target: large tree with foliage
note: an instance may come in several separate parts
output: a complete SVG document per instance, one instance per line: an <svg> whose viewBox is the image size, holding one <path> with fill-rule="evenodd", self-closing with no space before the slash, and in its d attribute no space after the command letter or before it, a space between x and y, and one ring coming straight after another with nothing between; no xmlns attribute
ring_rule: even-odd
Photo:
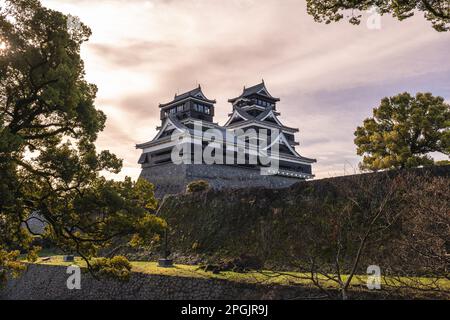
<svg viewBox="0 0 450 320"><path fill-rule="evenodd" d="M380 106L373 110L373 117L366 119L361 127L358 127L355 133L355 143L357 147L357 154L363 156L362 169L376 170L394 168L407 168L433 164L434 162L428 153L439 152L448 156L450 152L450 105L441 97L435 97L429 93L419 93L414 97L407 93L403 93L396 96L382 99Z"/></svg>
<svg viewBox="0 0 450 320"><path fill-rule="evenodd" d="M17 269L17 251L33 253L32 242L33 231L28 228L31 214L39 212L30 219L44 219L48 224L46 235L67 252L76 252L88 261L97 254L99 249L110 244L119 237L139 243L165 227L165 222L151 214L156 206L152 185L144 181L133 182L129 178L122 182L110 181L100 176L101 171L120 172L122 161L108 151L97 153L94 143L99 132L103 130L106 118L104 114L95 108L94 104L97 88L84 79L85 73L79 47L89 38L91 31L86 25L73 23L70 17L42 6L38 0L6 0L0 9L0 247L0 277L4 277L8 269Z"/></svg>
<svg viewBox="0 0 450 320"><path fill-rule="evenodd" d="M339 21L346 18L353 24L360 24L362 15L361 12L375 7L380 14L389 14L401 21L411 17L418 11L424 13L424 17L431 22L434 29L441 32L450 30L450 2L447 0L411 0L407 1L401 0L397 1L389 0L362 0L358 1L352 0L307 0L307 12L314 17L315 21L329 23Z"/></svg>

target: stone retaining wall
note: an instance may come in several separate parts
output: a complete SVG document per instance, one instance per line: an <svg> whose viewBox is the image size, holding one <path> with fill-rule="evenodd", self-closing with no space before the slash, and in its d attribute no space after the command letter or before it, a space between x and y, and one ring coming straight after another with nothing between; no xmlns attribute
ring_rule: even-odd
<svg viewBox="0 0 450 320"><path fill-rule="evenodd" d="M97 281L87 273L81 273L81 290L68 290L66 283L70 274L66 273L67 268L63 266L35 265L30 265L27 271L18 279L10 280L0 294L0 299L15 300L88 300L92 299L99 300L111 299L118 300L126 299L149 300L217 300L228 299L235 300L284 299L290 299L298 297L313 297L321 294L314 289L279 286L268 286L256 284L249 284L233 282L225 280L152 275L139 273L133 273L130 281L124 282L109 280Z"/></svg>
<svg viewBox="0 0 450 320"><path fill-rule="evenodd" d="M204 180L208 181L213 189L220 190L226 188L246 188L251 187L276 188L286 188L300 181L299 179L289 177L277 176L268 176L262 175L259 169L244 168L236 166L218 165L209 166L205 165L184 164L180 165L175 165L170 163L151 167L144 167L141 173L141 177L147 179L155 185L155 195L160 198L167 194L174 194L183 193L190 182L197 180Z"/></svg>

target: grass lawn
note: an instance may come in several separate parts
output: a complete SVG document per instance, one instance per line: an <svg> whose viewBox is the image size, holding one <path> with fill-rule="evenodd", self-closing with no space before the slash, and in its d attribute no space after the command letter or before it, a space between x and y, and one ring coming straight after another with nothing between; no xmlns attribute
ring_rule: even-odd
<svg viewBox="0 0 450 320"><path fill-rule="evenodd" d="M217 274L200 270L198 266L176 264L173 268L160 268L156 262L151 262L133 261L131 263L133 272L157 275L214 279L220 279L239 282L287 285L291 285L298 284L310 286L314 285L310 278L309 274L293 272L254 271L245 273L240 273L228 271ZM382 285L397 286L401 287L412 282L420 284L425 288L434 283L433 279L427 278L416 278L412 280L404 278L391 278L385 277L382 281ZM39 258L36 263L48 265L70 265L74 263L63 262L63 258L60 254L45 258ZM365 286L367 278L367 276L355 276L352 280L352 286ZM450 290L450 280L442 279L437 282L440 287L445 290ZM322 286L332 288L337 286L337 284L322 277ZM75 257L75 263L81 267L86 267L85 263L80 257Z"/></svg>
<svg viewBox="0 0 450 320"><path fill-rule="evenodd" d="M286 284L300 283L308 284L307 280L301 281L285 275L280 275L275 277L275 273L268 271L256 272L240 273L228 271L217 274L200 270L198 266L176 264L171 268L165 268L159 267L157 262L132 261L131 263L133 272L157 275L200 278L211 279L219 279L242 282L255 283L269 283ZM48 257L49 259L44 261L42 257L35 263L47 265L57 265L68 266L74 263L72 263L63 261L63 256L55 256ZM86 267L86 263L80 258L76 256L75 260L75 264L81 267Z"/></svg>

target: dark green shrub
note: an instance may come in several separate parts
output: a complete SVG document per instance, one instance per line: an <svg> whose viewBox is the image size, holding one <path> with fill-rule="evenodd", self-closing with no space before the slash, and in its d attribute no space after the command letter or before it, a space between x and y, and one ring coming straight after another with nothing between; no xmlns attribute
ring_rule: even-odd
<svg viewBox="0 0 450 320"><path fill-rule="evenodd" d="M117 279L123 281L129 280L131 273L131 265L127 258L120 256L116 256L110 259L108 258L101 258L94 260L91 266L93 271L99 275L109 278Z"/></svg>
<svg viewBox="0 0 450 320"><path fill-rule="evenodd" d="M209 184L207 181L203 180L196 180L198 181L194 181L188 184L186 192L187 191L188 193L192 193L204 191L209 189Z"/></svg>
<svg viewBox="0 0 450 320"><path fill-rule="evenodd" d="M264 267L264 263L259 257L252 255L247 254L243 254L236 258L225 258L221 259L216 263L209 263L205 265L201 265L200 267L203 271L207 272L209 271L217 274L223 271L231 271L240 273L244 273L253 270L260 270Z"/></svg>

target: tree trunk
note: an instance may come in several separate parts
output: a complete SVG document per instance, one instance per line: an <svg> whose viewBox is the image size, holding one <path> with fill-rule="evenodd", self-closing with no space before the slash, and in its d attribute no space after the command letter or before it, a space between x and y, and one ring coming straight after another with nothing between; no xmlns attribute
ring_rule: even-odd
<svg viewBox="0 0 450 320"><path fill-rule="evenodd" d="M347 292L348 291L344 288L341 289L342 300L348 300Z"/></svg>

